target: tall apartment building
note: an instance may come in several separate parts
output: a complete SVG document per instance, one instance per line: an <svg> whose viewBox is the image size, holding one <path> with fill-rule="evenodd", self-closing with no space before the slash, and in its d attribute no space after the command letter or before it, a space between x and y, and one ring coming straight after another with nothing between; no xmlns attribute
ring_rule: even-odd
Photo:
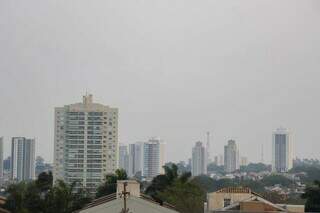
<svg viewBox="0 0 320 213"><path fill-rule="evenodd" d="M129 161L128 146L126 145L120 144L119 147L119 168L124 169L128 175L129 169Z"/></svg>
<svg viewBox="0 0 320 213"><path fill-rule="evenodd" d="M85 95L82 103L77 103L55 108L54 153L54 169L53 173L54 181L61 179L68 183L76 181L79 185L87 188L90 192L94 193L103 180L106 174L110 173L114 173L118 166L118 109L97 103L94 103L92 95Z"/></svg>
<svg viewBox="0 0 320 213"><path fill-rule="evenodd" d="M239 163L239 151L235 141L233 140L229 140L227 145L225 146L224 147L224 164L225 172L230 173L235 171L239 169L240 168Z"/></svg>
<svg viewBox="0 0 320 213"><path fill-rule="evenodd" d="M11 176L12 180L21 181L26 180L30 180L35 179L35 139L29 139L22 137L13 137L12 139L11 156Z"/></svg>
<svg viewBox="0 0 320 213"><path fill-rule="evenodd" d="M160 174L164 173L163 167L165 162L164 155L165 144L163 142L160 138L152 138L147 142L143 143L143 159L142 176L148 179L151 179L156 176Z"/></svg>
<svg viewBox="0 0 320 213"><path fill-rule="evenodd" d="M207 174L207 152L205 148L202 143L203 142L198 141L192 149L192 162L191 166L192 176L197 176L205 174Z"/></svg>
<svg viewBox="0 0 320 213"><path fill-rule="evenodd" d="M131 177L135 175L139 172L143 173L142 172L143 158L143 143L141 142L137 142L137 143L129 145L129 166L128 176Z"/></svg>
<svg viewBox="0 0 320 213"><path fill-rule="evenodd" d="M4 166L3 161L3 137L0 137L0 184L4 183L3 182L3 164Z"/></svg>
<svg viewBox="0 0 320 213"><path fill-rule="evenodd" d="M143 177L150 179L160 174L164 173L163 167L165 162L165 143L159 138L152 138L147 142L139 142L129 145L129 169L128 176L131 177L135 175L140 172Z"/></svg>
<svg viewBox="0 0 320 213"><path fill-rule="evenodd" d="M272 155L272 170L275 172L286 172L292 168L293 161L292 152L292 148L290 139L290 135L287 129L281 128L279 128L273 132L273 136Z"/></svg>

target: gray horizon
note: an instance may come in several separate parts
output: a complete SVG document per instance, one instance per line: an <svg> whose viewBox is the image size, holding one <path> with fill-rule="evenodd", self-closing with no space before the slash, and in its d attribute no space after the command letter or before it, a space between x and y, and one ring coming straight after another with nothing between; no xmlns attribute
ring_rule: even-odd
<svg viewBox="0 0 320 213"><path fill-rule="evenodd" d="M36 138L36 153L52 163L53 157L54 107L80 102L86 91L92 94L95 102L119 108L119 143L131 143L148 140L151 136L160 136L166 143L167 161L187 160L191 155L191 149L196 141L206 141L206 132L211 131L211 155L223 154L223 147L229 139L235 139L243 156L247 156L250 162L258 162L261 157L261 147L263 143L265 162L271 162L272 131L281 126L290 129L294 156L319 159L320 137L318 133L320 74L320 2L315 0L302 1L294 0L278 1L274 0L212 1L184 1L174 0L152 1L37 1L33 0L25 1L5 0L0 2L0 135L5 137L5 156L10 154L11 136L22 136Z"/></svg>

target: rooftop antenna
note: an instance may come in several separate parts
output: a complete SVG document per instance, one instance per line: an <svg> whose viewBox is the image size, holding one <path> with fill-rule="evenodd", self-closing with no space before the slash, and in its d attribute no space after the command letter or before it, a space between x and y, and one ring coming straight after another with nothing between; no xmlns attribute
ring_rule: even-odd
<svg viewBox="0 0 320 213"><path fill-rule="evenodd" d="M123 190L120 195L120 199L122 196L123 200L123 207L120 213L129 213L129 208L127 208L127 199L130 194L131 193L127 191L127 182L124 182L123 185Z"/></svg>

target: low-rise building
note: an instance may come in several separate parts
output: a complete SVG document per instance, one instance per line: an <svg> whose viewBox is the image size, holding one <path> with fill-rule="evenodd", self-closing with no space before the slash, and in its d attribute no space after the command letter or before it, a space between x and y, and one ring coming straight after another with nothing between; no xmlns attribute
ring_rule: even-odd
<svg viewBox="0 0 320 213"><path fill-rule="evenodd" d="M257 193L251 191L251 189L246 187L231 187L229 188L224 188L215 192L209 193L207 195L207 202L205 205L205 213L230 212L230 211L237 212L304 212L304 205L293 205L279 204L275 204L265 199Z"/></svg>

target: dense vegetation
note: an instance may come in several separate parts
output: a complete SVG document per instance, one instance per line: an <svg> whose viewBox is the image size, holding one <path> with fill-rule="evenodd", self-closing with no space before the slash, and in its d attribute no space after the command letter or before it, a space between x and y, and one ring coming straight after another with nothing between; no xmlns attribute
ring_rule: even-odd
<svg viewBox="0 0 320 213"><path fill-rule="evenodd" d="M301 166L297 166L290 170L290 173L294 173L298 175L302 181L303 182L308 184L312 184L315 180L320 180L320 167L318 166L311 166L303 165ZM299 174L297 173L301 173Z"/></svg>
<svg viewBox="0 0 320 213"><path fill-rule="evenodd" d="M5 209L9 210L13 213L57 213L55 212L64 213L69 213L81 208L90 201L90 197L88 195L84 190L80 190L74 193L75 185L76 184L68 185L61 181L59 181L53 187L52 180L52 173L51 172L47 173L41 173L36 181L22 182L15 184L10 185L6 192L8 196L7 201L4 207Z"/></svg>
<svg viewBox="0 0 320 213"><path fill-rule="evenodd" d="M271 165L267 165L262 163L251 163L246 166L241 166L240 169L241 172L256 172L271 171Z"/></svg>
<svg viewBox="0 0 320 213"><path fill-rule="evenodd" d="M207 171L213 173L217 173L224 174L224 166L219 166L214 163L210 163L207 167Z"/></svg>
<svg viewBox="0 0 320 213"><path fill-rule="evenodd" d="M205 191L191 180L191 173L189 172L178 175L178 167L174 164L172 164L171 167L167 166L164 167L165 171L165 174L156 176L152 181L151 185L146 189L146 193L152 197L156 200L160 202L166 202L174 205L176 209L180 212L189 213L194 213L203 212L203 203L205 200Z"/></svg>
<svg viewBox="0 0 320 213"><path fill-rule="evenodd" d="M320 181L315 181L313 185L307 187L306 191L302 196L305 200L306 198L305 211L308 212L320 212Z"/></svg>
<svg viewBox="0 0 320 213"><path fill-rule="evenodd" d="M112 194L116 192L116 185L118 180L125 180L128 178L126 173L125 170L121 169L117 169L119 170L116 170L115 174L110 174L106 175L105 180L106 181L97 188L96 198L98 198L107 195Z"/></svg>
<svg viewBox="0 0 320 213"><path fill-rule="evenodd" d="M297 194L288 197L274 192L270 192L266 193L265 187L272 186L276 184L280 184L285 187L292 187L294 182L284 176L276 174L264 177L262 180L256 181L239 179L241 178L216 180L206 176L200 176L192 178L190 172L182 172L181 168L174 164L164 166L165 174L156 176L146 187L145 193L157 201L161 203L165 202L175 206L178 211L186 213L191 213L202 212L203 208L203 203L206 197L206 193L216 191L222 188L227 187L245 186L250 188L272 202L280 203L306 204L306 211L320 211L320 181L311 182L315 179L320 180L320 172L317 168L306 166L296 167L290 172L300 173L303 180L309 183L305 193L303 194L302 198ZM41 173L36 181L22 182L10 185L6 191L7 201L3 208L10 210L13 213L70 213L81 208L94 198L84 189L75 189L76 183L69 185L59 180L54 186L51 172L48 173ZM106 175L104 183L97 189L96 198L110 194L115 193L117 180L127 180L127 173L123 170L118 170L113 174ZM259 170L263 168L263 165L248 166L247 170ZM211 168L220 169L222 168L212 166Z"/></svg>
<svg viewBox="0 0 320 213"><path fill-rule="evenodd" d="M7 199L7 203L2 207L14 213L57 213L55 212L64 213L70 213L76 210L80 209L92 200L92 194L90 194L84 189L75 189L77 182L70 185L58 180L53 186L52 172L46 173L44 172L39 175L37 181L21 182L16 184L12 184L6 189ZM105 181L97 190L96 197L100 197L106 195L111 194L116 192L116 184L117 180L122 180L127 179L127 173L123 170L116 170L115 174L106 175Z"/></svg>

